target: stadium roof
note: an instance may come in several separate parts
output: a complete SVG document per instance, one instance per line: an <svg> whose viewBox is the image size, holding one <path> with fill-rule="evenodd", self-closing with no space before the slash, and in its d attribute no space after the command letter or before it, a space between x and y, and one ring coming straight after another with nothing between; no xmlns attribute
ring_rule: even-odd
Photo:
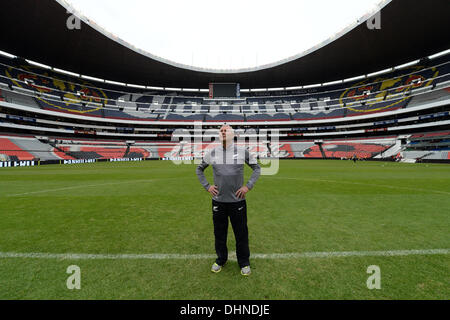
<svg viewBox="0 0 450 320"><path fill-rule="evenodd" d="M254 68L234 70L220 70L196 68L171 62L142 51L115 37L91 21L81 16L81 28L73 30L67 29L67 21L71 14L67 10L71 10L63 0L3 0L0 15L0 27L5 31L0 44L0 50L57 68L98 78L139 85L184 88L207 88L209 82L239 82L242 88L258 88L289 87L328 82L357 76L385 69L424 57L450 48L450 38L448 32L450 28L450 7L447 0L396 0L384 2L380 13L381 29L370 29L366 22L371 17L367 16L323 43L299 55L271 64Z"/></svg>

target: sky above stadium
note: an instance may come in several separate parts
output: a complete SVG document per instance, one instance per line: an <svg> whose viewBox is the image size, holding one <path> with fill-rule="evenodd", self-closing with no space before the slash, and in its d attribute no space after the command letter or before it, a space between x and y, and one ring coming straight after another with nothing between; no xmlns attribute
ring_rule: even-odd
<svg viewBox="0 0 450 320"><path fill-rule="evenodd" d="M224 1L202 0L167 0L159 1L137 0L67 0L79 13L96 22L99 26L138 48L165 59L191 66L216 69L236 69L256 67L282 60L303 52L334 36L338 32L349 26L367 13L373 11L383 0L277 0L228 0Z"/></svg>

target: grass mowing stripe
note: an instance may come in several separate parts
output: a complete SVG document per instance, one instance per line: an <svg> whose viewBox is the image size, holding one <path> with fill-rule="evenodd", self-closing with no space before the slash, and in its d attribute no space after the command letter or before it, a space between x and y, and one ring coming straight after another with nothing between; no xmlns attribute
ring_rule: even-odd
<svg viewBox="0 0 450 320"><path fill-rule="evenodd" d="M27 258L50 259L85 260L92 260L97 259L106 260L110 259L115 260L123 259L128 260L142 259L153 260L187 260L212 259L217 256L210 254L160 254L156 253L152 254L110 254L58 253L28 253L6 252L0 252L0 258ZM400 250L378 251L354 251L332 252L315 252L293 253L282 253L260 254L258 253L250 255L252 259L286 259L309 258L323 258L365 256L398 256L421 255L434 255L439 254L443 255L450 254L450 249L425 249L423 250ZM236 256L234 252L230 254L230 260L236 260Z"/></svg>

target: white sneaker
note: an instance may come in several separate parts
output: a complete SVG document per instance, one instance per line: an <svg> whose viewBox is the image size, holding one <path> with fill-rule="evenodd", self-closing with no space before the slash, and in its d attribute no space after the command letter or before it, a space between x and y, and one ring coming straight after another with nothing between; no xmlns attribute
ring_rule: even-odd
<svg viewBox="0 0 450 320"><path fill-rule="evenodd" d="M241 275L245 276L249 276L251 274L251 270L250 266L246 266L242 268L241 269Z"/></svg>
<svg viewBox="0 0 450 320"><path fill-rule="evenodd" d="M214 263L211 268L211 271L215 273L217 273L221 271L222 270L222 266L221 266L216 263Z"/></svg>

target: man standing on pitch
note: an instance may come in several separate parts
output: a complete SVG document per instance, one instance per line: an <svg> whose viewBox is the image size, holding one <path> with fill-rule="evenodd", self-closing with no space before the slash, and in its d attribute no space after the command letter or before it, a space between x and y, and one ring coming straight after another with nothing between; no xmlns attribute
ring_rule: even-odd
<svg viewBox="0 0 450 320"><path fill-rule="evenodd" d="M230 219L236 240L236 254L238 262L242 275L248 276L251 272L249 259L250 255L248 240L247 215L247 210L245 196L248 191L252 189L260 174L261 169L257 162L256 158L252 157L247 149L242 146L237 146L234 142L234 130L228 125L223 125L220 129L219 137L222 144L205 154L202 163L196 168L196 173L202 185L212 196L212 206L215 241L215 246L217 258L210 271L217 273L221 271L228 258L227 242L228 226L228 218ZM213 166L214 185L209 184L204 174L204 170L211 164ZM244 186L244 163L246 163L252 168L253 172L248 182Z"/></svg>

